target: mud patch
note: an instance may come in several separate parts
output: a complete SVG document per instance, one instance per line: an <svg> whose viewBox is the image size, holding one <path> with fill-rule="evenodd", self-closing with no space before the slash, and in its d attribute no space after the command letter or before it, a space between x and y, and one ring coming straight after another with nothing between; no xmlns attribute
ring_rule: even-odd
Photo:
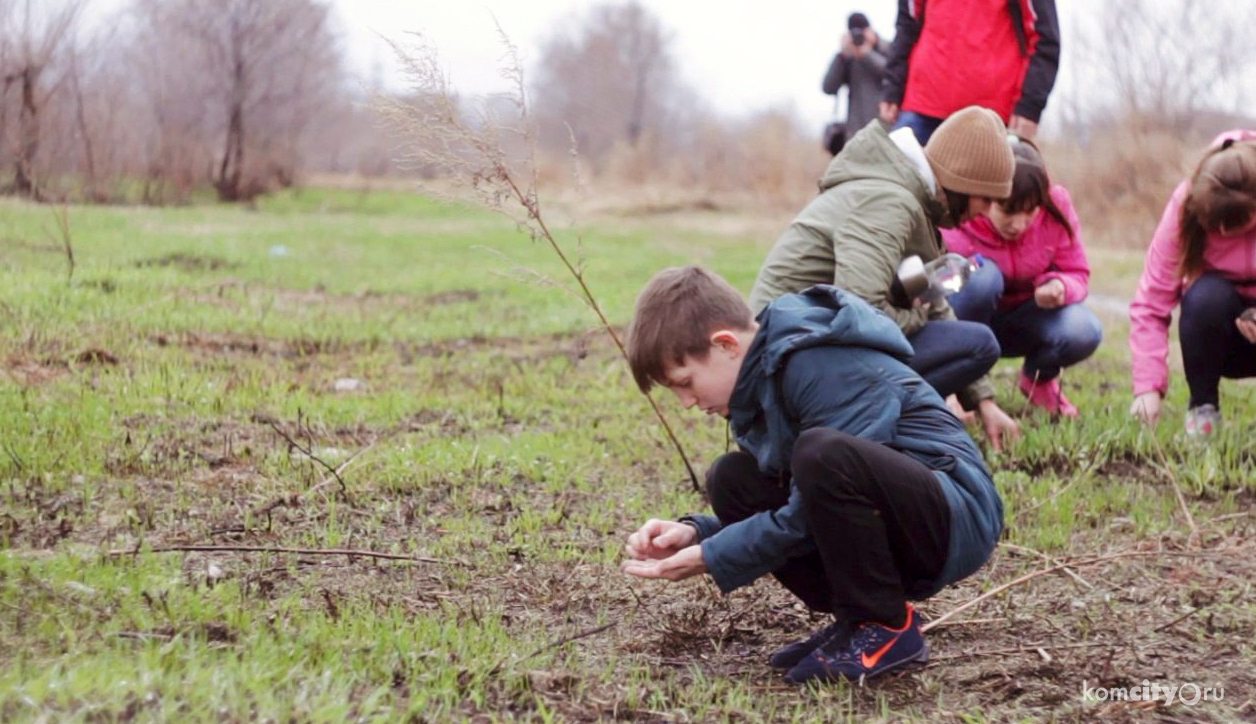
<svg viewBox="0 0 1256 724"><path fill-rule="evenodd" d="M474 302L481 298L481 293L475 290L451 290L430 295L423 299L424 304L429 305L445 305Z"/></svg>
<svg viewBox="0 0 1256 724"><path fill-rule="evenodd" d="M143 259L136 262L135 266L139 268L163 268L174 267L187 272L203 272L237 268L239 264L220 257L205 255L198 255L185 252L175 252L161 256Z"/></svg>
<svg viewBox="0 0 1256 724"><path fill-rule="evenodd" d="M179 346L195 351L208 354L229 354L272 357L291 359L334 353L345 353L360 349L365 345L334 339L276 339L259 336L225 332L218 333L189 331L177 333L161 333L150 336L150 341L160 347Z"/></svg>

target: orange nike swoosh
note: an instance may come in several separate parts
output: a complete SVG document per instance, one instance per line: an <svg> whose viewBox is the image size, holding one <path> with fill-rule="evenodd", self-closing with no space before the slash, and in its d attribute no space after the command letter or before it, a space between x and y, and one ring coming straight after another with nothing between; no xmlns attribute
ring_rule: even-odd
<svg viewBox="0 0 1256 724"><path fill-rule="evenodd" d="M896 636L872 655L870 656L865 652L861 654L861 660L864 667L869 669L873 668L880 659L893 645L897 640L898 636Z"/></svg>

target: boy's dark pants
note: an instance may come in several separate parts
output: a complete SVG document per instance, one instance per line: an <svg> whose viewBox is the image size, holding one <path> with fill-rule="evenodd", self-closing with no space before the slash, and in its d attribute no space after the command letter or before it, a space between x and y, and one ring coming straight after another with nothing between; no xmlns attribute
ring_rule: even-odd
<svg viewBox="0 0 1256 724"><path fill-rule="evenodd" d="M906 598L921 595L943 570L949 541L949 507L934 473L917 460L879 443L861 439L827 428L815 428L801 433L792 453L792 472L802 498L805 518L818 551L789 560L773 573L781 583L813 610L831 612L839 619L852 622L875 621L895 626L903 624ZM718 458L707 474L708 493L715 514L725 526L763 511L781 509L789 500L789 487L761 473L753 456L744 452L732 452Z"/></svg>

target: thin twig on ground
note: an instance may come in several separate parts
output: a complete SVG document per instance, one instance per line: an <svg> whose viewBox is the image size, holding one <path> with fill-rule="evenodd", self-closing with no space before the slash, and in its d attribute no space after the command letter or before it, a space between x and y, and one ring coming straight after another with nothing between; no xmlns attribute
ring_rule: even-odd
<svg viewBox="0 0 1256 724"><path fill-rule="evenodd" d="M1040 577L1072 568L1099 564L1125 558L1169 556L1190 557L1201 557L1207 554L1207 551L1190 552L1168 551L1126 551L1075 561L1068 562L1031 572L980 595L940 616L921 627L922 632L926 632L938 626L948 619L1010 589Z"/></svg>
<svg viewBox="0 0 1256 724"><path fill-rule="evenodd" d="M1178 617L1167 623L1157 627L1153 631L1157 633L1166 630L1206 609L1213 604L1209 603L1208 604L1202 605Z"/></svg>
<svg viewBox="0 0 1256 724"><path fill-rule="evenodd" d="M290 445L327 470L340 486L340 493L345 501L349 501L347 486L337 469L318 456L308 447L302 445L286 432L273 420L268 419L264 420L275 432L286 440Z"/></svg>
<svg viewBox="0 0 1256 724"><path fill-rule="evenodd" d="M446 565L454 565L451 561L427 557L359 549L335 549L301 548L279 546L225 545L164 545L146 549L150 553L169 552L260 552L289 553L303 555L317 555L358 557L419 562ZM133 555L143 551L137 549L116 549L107 551L106 555L110 557Z"/></svg>
<svg viewBox="0 0 1256 724"><path fill-rule="evenodd" d="M934 657L930 658L930 665L939 662L957 659L970 659L983 657L1033 653L1040 656L1042 651L1087 648L1102 646L1111 646L1116 647L1121 644L1105 641L1084 642L1065 644L1054 644L1046 642L1040 642L1024 644L1019 646L999 649L973 651Z"/></svg>
<svg viewBox="0 0 1256 724"><path fill-rule="evenodd" d="M339 464L331 471L332 475L327 476L317 484L302 493L301 496L308 496L328 485L334 481L339 483L343 494L345 486L342 475L349 466L353 462L376 446L381 440L393 437L397 433L393 433L382 438L374 440L364 447L357 450Z"/></svg>
<svg viewBox="0 0 1256 724"><path fill-rule="evenodd" d="M605 631L617 625L619 621L615 621L568 636L546 644L514 662L521 663L530 659L544 652L574 641L595 635ZM502 659L488 671L487 675L491 676L500 672L507 663L507 659Z"/></svg>
<svg viewBox="0 0 1256 724"><path fill-rule="evenodd" d="M1028 547L1023 546L1007 542L1000 542L999 546L1010 550L1022 552L1039 557L1052 564L1061 564L1060 560L1052 557L1047 554ZM1070 568L1062 568L1063 572L1088 589L1093 590L1095 587Z"/></svg>
<svg viewBox="0 0 1256 724"><path fill-rule="evenodd" d="M1176 498L1190 531L1188 542L1192 544L1197 540L1199 532L1175 473L1170 465L1166 454L1158 438L1153 431L1148 431L1163 470L1165 474L1169 479L1175 493Z"/></svg>

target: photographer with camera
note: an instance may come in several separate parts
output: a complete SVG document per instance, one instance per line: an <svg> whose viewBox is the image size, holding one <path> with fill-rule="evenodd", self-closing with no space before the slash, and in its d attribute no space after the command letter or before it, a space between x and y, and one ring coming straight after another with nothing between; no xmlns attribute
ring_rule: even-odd
<svg viewBox="0 0 1256 724"><path fill-rule="evenodd" d="M849 88L846 120L842 121L835 119L826 126L823 143L833 156L838 153L845 142L879 114L879 103L889 47L870 26L868 19L863 13L854 12L848 18L848 32L841 38L841 50L835 55L823 82L823 92L836 96L843 85Z"/></svg>

